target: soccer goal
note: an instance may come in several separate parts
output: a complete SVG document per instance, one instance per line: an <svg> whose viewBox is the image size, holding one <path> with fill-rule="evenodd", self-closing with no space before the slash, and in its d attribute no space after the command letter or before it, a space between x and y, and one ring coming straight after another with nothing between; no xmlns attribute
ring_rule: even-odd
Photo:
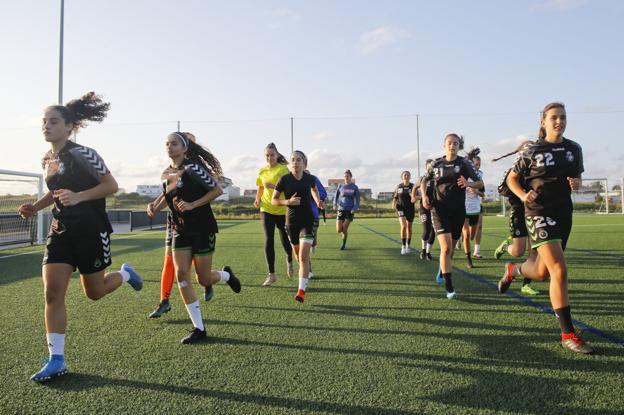
<svg viewBox="0 0 624 415"><path fill-rule="evenodd" d="M4 170L0 170L0 246L27 243L44 243L44 212L40 211L35 217L24 220L18 213L19 206L26 203L33 203L43 195L43 178L41 174Z"/></svg>
<svg viewBox="0 0 624 415"><path fill-rule="evenodd" d="M572 198L575 213L585 213L606 214L613 213L611 207L613 203L612 196L609 191L608 182L607 178L589 178L583 177L581 188L572 192Z"/></svg>

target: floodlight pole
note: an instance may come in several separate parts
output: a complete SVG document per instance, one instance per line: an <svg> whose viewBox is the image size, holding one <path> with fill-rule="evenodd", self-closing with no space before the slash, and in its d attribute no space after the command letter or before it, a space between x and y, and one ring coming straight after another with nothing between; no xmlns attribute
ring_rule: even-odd
<svg viewBox="0 0 624 415"><path fill-rule="evenodd" d="M621 199L621 213L624 214L624 177L622 178L621 179L620 189Z"/></svg>
<svg viewBox="0 0 624 415"><path fill-rule="evenodd" d="M294 117L292 117L290 118L291 124L290 130L291 134L291 155L294 151Z"/></svg>
<svg viewBox="0 0 624 415"><path fill-rule="evenodd" d="M177 132L180 132L180 121L177 121Z"/></svg>
<svg viewBox="0 0 624 415"><path fill-rule="evenodd" d="M417 126L416 124L417 130L417 144L417 177L419 178L421 177L420 172L420 146L419 141L420 143L419 132L419 114L416 114L416 120Z"/></svg>
<svg viewBox="0 0 624 415"><path fill-rule="evenodd" d="M58 105L63 105L63 58L64 36L64 0L61 0L60 21L60 35L59 40L60 44L59 49L59 70L58 93Z"/></svg>

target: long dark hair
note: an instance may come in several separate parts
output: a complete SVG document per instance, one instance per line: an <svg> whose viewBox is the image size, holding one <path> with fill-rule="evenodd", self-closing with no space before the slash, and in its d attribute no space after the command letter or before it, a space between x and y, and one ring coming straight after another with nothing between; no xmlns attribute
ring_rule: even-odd
<svg viewBox="0 0 624 415"><path fill-rule="evenodd" d="M54 105L47 107L47 110L53 109L59 112L65 123L73 123L72 131L76 132L79 129L85 127L87 121L101 122L105 119L110 108L110 103L102 101L102 97L91 91L79 98L70 101L64 105Z"/></svg>
<svg viewBox="0 0 624 415"><path fill-rule="evenodd" d="M472 161L475 159L481 160L479 156L480 152L481 151L479 147L472 147L467 153L467 158L471 160Z"/></svg>
<svg viewBox="0 0 624 415"><path fill-rule="evenodd" d="M458 142L458 150L463 150L464 148L465 141L463 136L455 133L450 133L445 136L444 141L445 142L448 137L453 137L457 138Z"/></svg>
<svg viewBox="0 0 624 415"><path fill-rule="evenodd" d="M559 102L551 102L545 106L541 113L540 120L540 121L544 120L547 112L551 109L556 108L560 108L564 110L565 112L565 107L563 103ZM542 127L540 122L540 128L538 134L538 140L542 140L546 138L546 130Z"/></svg>
<svg viewBox="0 0 624 415"><path fill-rule="evenodd" d="M490 161L495 162L496 162L502 159L515 154L525 149L529 146L535 143L531 140L525 140L514 150L499 157L495 158Z"/></svg>
<svg viewBox="0 0 624 415"><path fill-rule="evenodd" d="M274 150L277 154L277 163L280 164L284 165L288 165L288 161L287 160L277 149L276 145L272 142L270 142L265 148L265 150L270 149Z"/></svg>
<svg viewBox="0 0 624 415"><path fill-rule="evenodd" d="M179 138L180 138L186 148L185 155L186 158L207 168L208 172L215 178L221 177L223 173L221 165L218 159L207 149L197 143L195 137L192 133L180 132L171 133Z"/></svg>

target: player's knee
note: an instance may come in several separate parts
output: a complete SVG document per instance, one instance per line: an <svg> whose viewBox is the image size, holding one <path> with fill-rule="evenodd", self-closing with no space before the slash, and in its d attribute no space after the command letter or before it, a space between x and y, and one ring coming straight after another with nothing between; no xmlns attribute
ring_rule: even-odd
<svg viewBox="0 0 624 415"><path fill-rule="evenodd" d="M45 301L47 305L58 305L63 303L64 301L64 297L59 290L58 290L54 288L46 288L44 292L44 295Z"/></svg>
<svg viewBox="0 0 624 415"><path fill-rule="evenodd" d="M566 280L567 278L567 265L563 262L557 262L550 267L549 268L549 273L551 278L558 280Z"/></svg>
<svg viewBox="0 0 624 415"><path fill-rule="evenodd" d="M99 288L89 287L85 287L85 295L91 300L96 301L104 297L105 293Z"/></svg>

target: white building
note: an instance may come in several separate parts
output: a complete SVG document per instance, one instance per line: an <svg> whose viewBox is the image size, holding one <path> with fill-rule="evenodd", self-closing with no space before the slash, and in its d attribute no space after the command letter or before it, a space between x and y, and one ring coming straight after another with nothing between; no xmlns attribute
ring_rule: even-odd
<svg viewBox="0 0 624 415"><path fill-rule="evenodd" d="M136 192L138 194L142 196L156 197L162 193L162 185L137 185Z"/></svg>

